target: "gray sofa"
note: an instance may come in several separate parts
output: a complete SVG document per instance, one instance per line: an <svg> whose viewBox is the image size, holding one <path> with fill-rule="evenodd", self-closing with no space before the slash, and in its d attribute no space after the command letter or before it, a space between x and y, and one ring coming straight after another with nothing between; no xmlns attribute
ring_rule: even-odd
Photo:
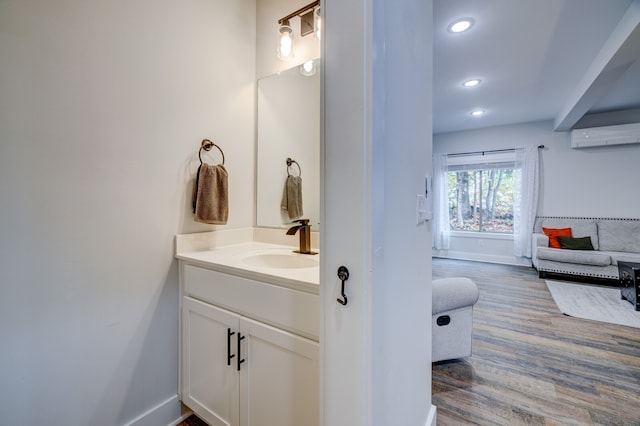
<svg viewBox="0 0 640 426"><path fill-rule="evenodd" d="M589 218L538 216L534 225L532 245L532 262L542 279L549 273L603 279L618 280L617 261L640 262L640 219ZM549 228L571 228L573 237L590 237L594 250L574 250L553 248L549 247L549 238L542 232L542 227Z"/></svg>

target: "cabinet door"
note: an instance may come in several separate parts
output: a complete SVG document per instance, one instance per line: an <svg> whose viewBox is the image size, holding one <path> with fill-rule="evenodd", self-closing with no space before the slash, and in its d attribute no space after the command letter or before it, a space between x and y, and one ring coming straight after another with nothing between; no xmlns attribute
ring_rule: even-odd
<svg viewBox="0 0 640 426"><path fill-rule="evenodd" d="M184 296L182 308L182 350L181 354L182 374L182 401L197 414L212 426L237 425L239 413L239 376L236 365L237 337L239 326L239 315ZM230 348L227 335L229 329L235 333L230 339ZM234 355L229 366L228 355Z"/></svg>
<svg viewBox="0 0 640 426"><path fill-rule="evenodd" d="M240 328L242 335L247 337L242 341L242 355L245 360L240 371L241 390L240 395L240 426L262 426L266 425L289 426L313 426L319 424L319 350L318 343L276 328L243 317L240 321Z"/></svg>

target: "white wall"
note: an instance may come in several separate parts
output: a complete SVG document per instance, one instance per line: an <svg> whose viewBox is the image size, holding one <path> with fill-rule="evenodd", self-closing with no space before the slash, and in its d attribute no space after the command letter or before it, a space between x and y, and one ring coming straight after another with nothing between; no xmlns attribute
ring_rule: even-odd
<svg viewBox="0 0 640 426"><path fill-rule="evenodd" d="M174 234L214 229L193 222L189 207L191 180L196 168L200 140L208 136L223 147L230 176L230 219L226 228L252 226L254 217L254 162L255 0L119 1L95 1L65 0L54 2L3 1L0 5L0 196L0 338L0 424L111 425L127 423L166 401L164 406L138 424L168 424L180 415L177 399L178 328L177 271L173 245Z"/></svg>
<svg viewBox="0 0 640 426"><path fill-rule="evenodd" d="M372 184L372 289L372 377L373 426L435 424L435 407L431 406L432 388L431 277L432 273L431 256L432 231L430 222L416 223L416 196L425 194L425 175L431 175L432 163L433 24L433 0L377 1L373 0L372 11L373 18L372 67L372 164L371 178Z"/></svg>
<svg viewBox="0 0 640 426"><path fill-rule="evenodd" d="M538 215L564 216L640 218L640 198L633 195L637 193L640 180L640 144L578 149L570 148L570 132L553 132L551 121L545 121L434 135L434 153L450 153L507 148L542 144L546 147L540 151L540 167L541 176ZM512 241L506 240L499 244L494 240L477 241L473 239L452 237L450 253L455 257L467 256L485 261L487 255L501 256L498 261L517 263L516 258L507 259L512 248ZM480 244L483 251L484 259L479 259L477 250Z"/></svg>

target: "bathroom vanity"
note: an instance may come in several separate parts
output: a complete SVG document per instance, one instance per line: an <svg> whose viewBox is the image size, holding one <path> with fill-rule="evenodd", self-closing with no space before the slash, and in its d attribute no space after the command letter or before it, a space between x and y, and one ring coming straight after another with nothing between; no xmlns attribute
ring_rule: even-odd
<svg viewBox="0 0 640 426"><path fill-rule="evenodd" d="M285 244L291 240L278 241L283 231L251 228L247 229L180 235L176 237L176 256L179 260L180 302L180 397L183 403L211 425L317 425L319 417L319 347L318 343L319 313L318 286L319 262L317 256L293 253L295 246Z"/></svg>

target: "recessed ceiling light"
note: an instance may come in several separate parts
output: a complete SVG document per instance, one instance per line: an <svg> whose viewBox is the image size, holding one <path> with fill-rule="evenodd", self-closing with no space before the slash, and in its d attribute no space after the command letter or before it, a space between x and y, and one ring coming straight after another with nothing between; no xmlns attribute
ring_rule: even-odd
<svg viewBox="0 0 640 426"><path fill-rule="evenodd" d="M481 109L478 109L471 111L470 115L477 117L484 115L486 112L486 111Z"/></svg>
<svg viewBox="0 0 640 426"><path fill-rule="evenodd" d="M471 79L462 83L463 86L466 87L473 87L479 85L481 81L480 79Z"/></svg>
<svg viewBox="0 0 640 426"><path fill-rule="evenodd" d="M462 18L453 22L448 26L448 30L453 33L458 33L463 32L467 30L473 25L474 21L473 19L469 18Z"/></svg>

